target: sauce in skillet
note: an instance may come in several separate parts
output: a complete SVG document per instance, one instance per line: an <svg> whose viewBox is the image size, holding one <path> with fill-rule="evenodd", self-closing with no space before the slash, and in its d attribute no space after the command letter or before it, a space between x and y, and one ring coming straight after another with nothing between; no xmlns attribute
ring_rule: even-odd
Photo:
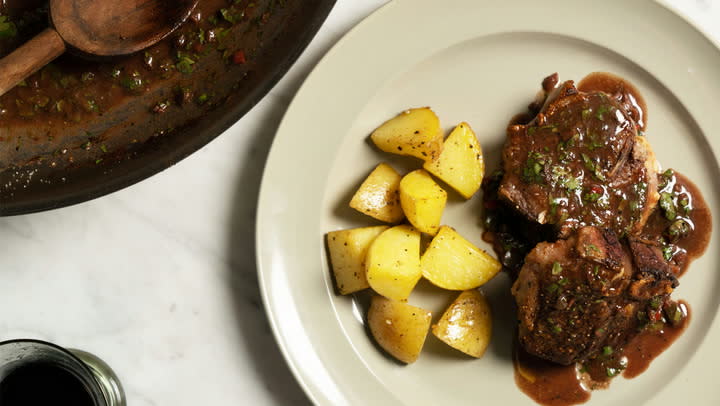
<svg viewBox="0 0 720 406"><path fill-rule="evenodd" d="M0 98L0 198L11 197L17 192L43 187L40 183L65 182L64 169L77 181L83 171L112 170L113 163L133 157L136 152L159 147L164 143L165 135L182 129L200 119L229 108L224 105L244 97L245 85L263 74L265 56L270 54L269 43L282 37L284 27L295 15L291 0L202 0L191 17L176 33L146 51L131 56L96 62L83 60L67 53ZM0 0L0 56L4 55L47 26L47 0Z"/></svg>
<svg viewBox="0 0 720 406"><path fill-rule="evenodd" d="M100 116L105 112L129 98L146 93L153 84L167 80L173 77L192 74L198 62L212 52L223 52L229 63L241 63L240 56L235 57L236 50L231 48L227 38L231 27L245 18L250 13L248 1L206 0L200 3L189 21L172 37L145 51L129 57L117 58L105 63L95 63L69 55L65 55L30 77L8 93L0 97L0 119L4 124L14 126L31 125L39 120L54 125L62 125L66 122L77 123L89 117ZM47 26L48 8L47 1L7 0L0 2L0 57L5 55ZM208 101L209 95L183 95L183 88L178 88L177 100L157 100L157 105L150 107L157 113L161 113L172 104Z"/></svg>

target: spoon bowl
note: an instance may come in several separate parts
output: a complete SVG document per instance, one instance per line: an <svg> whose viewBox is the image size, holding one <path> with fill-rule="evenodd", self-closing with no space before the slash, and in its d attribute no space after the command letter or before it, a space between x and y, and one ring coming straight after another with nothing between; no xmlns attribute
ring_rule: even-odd
<svg viewBox="0 0 720 406"><path fill-rule="evenodd" d="M144 49L158 42L174 31L189 17L199 0L50 0L50 15L51 23L57 32L73 53L79 53L80 55L105 57L131 54Z"/></svg>
<svg viewBox="0 0 720 406"><path fill-rule="evenodd" d="M68 50L75 54L89 58L103 58L131 54L150 47L170 34L186 21L197 5L199 0L50 0L50 27L7 56L0 60L0 95L5 93L17 84Z"/></svg>

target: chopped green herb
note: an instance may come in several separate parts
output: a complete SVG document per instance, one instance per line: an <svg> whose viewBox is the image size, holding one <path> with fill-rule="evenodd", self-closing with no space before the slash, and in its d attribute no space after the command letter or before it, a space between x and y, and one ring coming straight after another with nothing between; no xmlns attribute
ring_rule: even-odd
<svg viewBox="0 0 720 406"><path fill-rule="evenodd" d="M674 255L674 247L671 245L664 245L662 249L663 256L666 261L670 261Z"/></svg>
<svg viewBox="0 0 720 406"><path fill-rule="evenodd" d="M587 193L583 196L583 200L587 201L588 202L595 202L599 200L599 199L602 195L596 192L589 192L591 193Z"/></svg>
<svg viewBox="0 0 720 406"><path fill-rule="evenodd" d="M673 243L682 238L688 235L691 230L691 226L683 219L676 219L670 226L667 231L668 236Z"/></svg>
<svg viewBox="0 0 720 406"><path fill-rule="evenodd" d="M64 76L60 79L59 83L61 87L65 89L73 85L73 77L71 76Z"/></svg>
<svg viewBox="0 0 720 406"><path fill-rule="evenodd" d="M557 165L552 167L551 179L553 183L562 187L570 191L578 190L581 186L581 179L572 175L572 174L567 168Z"/></svg>
<svg viewBox="0 0 720 406"><path fill-rule="evenodd" d="M680 308L676 303L672 303L672 304L666 307L665 312L667 317L671 324L675 325L679 324L682 320L684 316L683 312Z"/></svg>
<svg viewBox="0 0 720 406"><path fill-rule="evenodd" d="M230 8L224 8L219 11L224 20L232 24L235 24L241 21L244 16L244 11L232 7Z"/></svg>
<svg viewBox="0 0 720 406"><path fill-rule="evenodd" d="M582 112L582 119L585 120L588 118L591 113L591 110L589 109L583 109Z"/></svg>
<svg viewBox="0 0 720 406"><path fill-rule="evenodd" d="M559 132L559 130L556 125L544 125L546 126L538 127L542 130L546 130L548 129L555 133Z"/></svg>
<svg viewBox="0 0 720 406"><path fill-rule="evenodd" d="M655 296L650 300L649 305L651 308L656 310L659 309L662 303L662 299L659 297Z"/></svg>
<svg viewBox="0 0 720 406"><path fill-rule="evenodd" d="M595 245L593 244L586 244L585 247L585 251L586 255L589 255L594 252L595 253L601 253L600 249Z"/></svg>
<svg viewBox="0 0 720 406"><path fill-rule="evenodd" d="M595 163L593 161L587 154L583 153L581 153L586 168L591 171L595 171L596 167Z"/></svg>
<svg viewBox="0 0 720 406"><path fill-rule="evenodd" d="M206 40L205 31L201 28L200 28L197 34L198 40L200 43L201 44L205 44Z"/></svg>
<svg viewBox="0 0 720 406"><path fill-rule="evenodd" d="M646 328L650 330L651 331L657 331L661 330L665 327L665 323L662 321L656 321L646 326Z"/></svg>
<svg viewBox="0 0 720 406"><path fill-rule="evenodd" d="M524 180L529 183L543 183L543 178L542 174L544 169L545 162L545 158L539 153L533 151L529 153L522 175Z"/></svg>
<svg viewBox="0 0 720 406"><path fill-rule="evenodd" d="M208 94L204 93L199 96L198 96L197 100L198 104L205 104L209 99L209 98Z"/></svg>
<svg viewBox="0 0 720 406"><path fill-rule="evenodd" d="M604 114L610 111L610 109L607 105L603 105L599 107L596 112L596 116L598 120L603 120L604 118Z"/></svg>
<svg viewBox="0 0 720 406"><path fill-rule="evenodd" d="M612 346L606 346L604 347L603 348L603 355L608 356L614 353Z"/></svg>
<svg viewBox="0 0 720 406"><path fill-rule="evenodd" d="M554 262L553 264L551 273L554 275L559 275L561 272L562 274L562 267L560 263L558 262Z"/></svg>
<svg viewBox="0 0 720 406"><path fill-rule="evenodd" d="M677 215L676 211L676 207L673 201L673 195L667 192L662 192L660 195L659 204L664 213L665 217L669 220L674 220Z"/></svg>
<svg viewBox="0 0 720 406"><path fill-rule="evenodd" d="M188 74L193 73L194 69L193 65L196 63L193 59L188 56L183 54L184 55L179 55L179 61L176 65L177 70L184 74Z"/></svg>
<svg viewBox="0 0 720 406"><path fill-rule="evenodd" d="M556 334L557 334L563 331L560 325L554 324L553 326L552 324L551 331Z"/></svg>
<svg viewBox="0 0 720 406"><path fill-rule="evenodd" d="M17 35L17 27L14 22L10 21L7 16L0 16L0 39L12 38Z"/></svg>
<svg viewBox="0 0 720 406"><path fill-rule="evenodd" d="M642 195L646 193L647 187L648 186L646 182L639 182L634 184L634 189L637 194Z"/></svg>
<svg viewBox="0 0 720 406"><path fill-rule="evenodd" d="M561 287L557 284L555 283L551 283L546 289L549 293L553 293L557 292L560 288Z"/></svg>
<svg viewBox="0 0 720 406"><path fill-rule="evenodd" d="M128 90L134 91L140 89L144 85L144 81L138 72L134 72L129 76L123 77L120 82L121 86Z"/></svg>
<svg viewBox="0 0 720 406"><path fill-rule="evenodd" d="M99 108L96 102L92 99L88 99L86 103L86 109L91 112L99 112Z"/></svg>
<svg viewBox="0 0 720 406"><path fill-rule="evenodd" d="M598 148L600 148L604 146L604 144L598 140L598 136L595 134L588 134L588 138L590 142L586 144L587 148L591 151L593 151Z"/></svg>
<svg viewBox="0 0 720 406"><path fill-rule="evenodd" d="M606 375L611 378L617 376L621 371L620 369L611 367L607 367L606 370Z"/></svg>
<svg viewBox="0 0 720 406"><path fill-rule="evenodd" d="M679 207L683 210L684 214L686 215L690 212L691 208L689 200L687 197L683 197L685 198L680 199L678 203Z"/></svg>
<svg viewBox="0 0 720 406"><path fill-rule="evenodd" d="M576 140L578 140L580 138L580 134L578 133L576 133L569 139L565 142L565 147L567 148L571 148L575 146Z"/></svg>

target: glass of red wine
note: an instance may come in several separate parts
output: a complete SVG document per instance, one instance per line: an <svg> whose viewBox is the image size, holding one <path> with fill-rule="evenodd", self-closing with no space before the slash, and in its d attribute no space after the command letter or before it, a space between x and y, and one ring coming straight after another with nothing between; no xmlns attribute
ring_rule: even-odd
<svg viewBox="0 0 720 406"><path fill-rule="evenodd" d="M124 394L118 378L108 365L93 355L80 350L62 348L52 343L36 340L23 339L0 342L0 406L66 405L81 406L126 406Z"/></svg>

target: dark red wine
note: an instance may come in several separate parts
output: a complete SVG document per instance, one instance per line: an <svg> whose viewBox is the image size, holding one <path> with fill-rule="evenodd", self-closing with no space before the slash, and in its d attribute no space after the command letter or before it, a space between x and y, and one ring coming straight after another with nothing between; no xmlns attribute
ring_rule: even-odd
<svg viewBox="0 0 720 406"><path fill-rule="evenodd" d="M92 398L82 382L70 372L57 365L48 363L31 363L12 370L0 383L0 405L5 406L95 406Z"/></svg>

